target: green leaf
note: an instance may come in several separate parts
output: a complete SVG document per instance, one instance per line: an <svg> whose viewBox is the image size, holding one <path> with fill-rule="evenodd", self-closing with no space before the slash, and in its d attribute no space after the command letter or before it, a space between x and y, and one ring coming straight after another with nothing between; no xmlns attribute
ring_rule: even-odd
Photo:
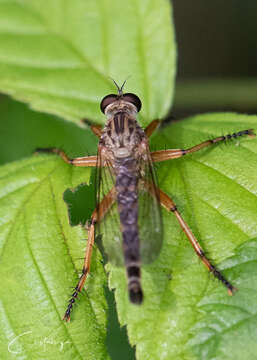
<svg viewBox="0 0 257 360"><path fill-rule="evenodd" d="M182 215L198 239L205 252L239 291L233 297L229 297L223 285L213 278L196 256L192 247L176 221L173 215L163 211L164 227L164 245L159 259L149 266L143 266L142 280L145 297L144 305L138 307L129 304L124 270L109 266L109 286L115 290L119 318L121 325L127 325L129 338L132 345L136 345L137 359L199 359L203 360L244 359L252 359L256 352L257 324L256 316L257 300L256 264L257 260L257 230L256 226L257 192L257 139L244 138L208 148L182 158L161 163L157 167L160 188L172 197ZM210 138L250 128L257 128L257 116L223 113L201 115L176 123L162 131L153 138L152 148L187 148Z"/></svg>
<svg viewBox="0 0 257 360"><path fill-rule="evenodd" d="M183 215L207 253L239 290L233 298L228 297L224 288L209 276L180 230L173 216L164 212L165 239L162 254L156 263L143 268L144 305L138 309L128 303L124 269L110 268L110 287L115 288L120 322L127 325L130 342L137 345L137 359L252 359L255 353L256 333L255 315L256 303L256 279L254 266L256 261L256 140L242 139L237 147L237 141L176 160L160 164L158 170L161 188L173 197ZM175 51L173 31L170 26L170 3L164 0L100 1L0 1L0 89L40 111L57 114L76 122L84 116L99 123L104 121L99 116L99 99L115 89L109 75L119 83L131 74L125 89L139 94L143 103L141 120L144 125L154 118L163 116L169 108L173 88ZM67 325L61 320L69 287L77 280L77 270L81 269L85 235L80 228L69 228L67 208L62 198L66 188L73 188L82 181L89 183L90 171L72 168L53 156L37 157L2 167L0 180L1 258L1 352L3 358L65 358L106 359L106 305L103 293L105 278L99 252L95 250L91 275L87 281L86 292L73 313L73 321ZM250 127L256 128L256 117L232 114L211 114L197 117L165 129L153 139L152 148L184 147L196 144L210 137ZM34 138L32 130L26 140L31 144ZM44 131L45 137L54 135L49 128Z"/></svg>
<svg viewBox="0 0 257 360"><path fill-rule="evenodd" d="M212 336L224 318L225 327L228 318L242 319L241 313L234 313L234 307L243 309L250 321L254 321L255 297L255 280L254 263L248 269L248 240L256 235L256 162L257 144L255 139L245 138L211 148L183 158L159 164L157 168L161 188L173 197L182 213L207 253L240 291L232 298L228 297L222 285L212 279L197 258L172 215L164 212L165 237L163 251L158 261L143 269L144 305L138 309L128 303L124 269L112 269L110 275L110 286L116 288L116 297L121 325L127 324L130 342L137 345L137 358L155 359L184 358L211 359L223 352L230 351L237 328L229 325L227 330ZM10 347L14 351L32 351L28 354L32 357L46 350L48 359L59 355L60 344L68 339L65 334L52 335L52 324L58 324L58 329L66 329L69 333L75 328L79 328L76 339L81 345L81 354L87 354L92 349L92 358L106 355L104 347L99 351L91 337L93 332L95 341L103 346L105 331L104 323L106 307L102 293L105 282L98 252L86 290L86 296L81 298L73 314L73 321L66 326L61 320L70 286L76 282L75 266L80 272L82 261L76 262L83 254L85 234L78 228L70 228L68 223L67 208L63 200L63 193L68 188L73 188L82 181L89 183L90 169L75 169L53 156L43 156L1 167L1 196L0 205L2 222L11 221L1 227L1 245L9 236L8 226L14 227L6 246L2 250L2 264L0 271L3 280L0 298L8 310L9 317L16 326L12 333L7 316L2 321L3 335L1 353L8 354L7 345L18 335L30 331L39 335L34 342L27 333L20 339L22 348ZM157 134L152 141L152 149L171 147L188 147L214 136L248 128L256 128L257 117L233 114L209 114L176 123ZM38 275L33 266L26 265L35 252L35 265L40 269L51 291L45 295L45 302L33 300L43 292L38 285L36 290L30 285L38 283ZM66 343L60 356L69 358L74 344ZM243 341L247 342L249 335L246 320ZM42 323L37 320L47 318L47 328ZM94 307L101 314L96 321ZM232 339L223 338L224 334L230 334ZM238 263L239 267L230 266L231 262ZM48 311L54 307L52 301L56 301L55 310ZM252 343L247 352L254 351ZM102 331L94 331L97 324ZM242 354L237 347L236 356ZM251 296L251 303L244 300ZM231 256L229 261L219 264ZM219 311L221 304L225 310ZM68 242L64 244L64 235ZM50 193L51 186L55 192ZM44 338L47 344L43 347Z"/></svg>
<svg viewBox="0 0 257 360"><path fill-rule="evenodd" d="M75 124L71 122L66 122L52 115L36 112L29 109L27 105L14 101L7 96L0 98L0 112L1 116L0 125L0 133L4 141L0 141L0 164L1 164L31 156L37 147L41 148L54 147L61 148L72 157L95 154L98 140L89 128L83 130Z"/></svg>
<svg viewBox="0 0 257 360"><path fill-rule="evenodd" d="M99 109L99 100L108 93L117 91L110 77L114 78L119 84L129 77L125 91L137 93L142 98L143 105L141 120L145 123L154 118L162 118L169 109L173 92L173 83L175 72L175 52L173 28L171 26L171 11L169 2L165 0L137 0L122 2L118 0L77 0L69 2L63 0L55 1L48 0L40 1L18 0L9 2L4 0L0 0L0 90L30 104L34 109L59 115L66 119L77 121L85 117L96 122L103 122Z"/></svg>
<svg viewBox="0 0 257 360"><path fill-rule="evenodd" d="M120 84L131 74L126 86L126 91L134 91L140 96L144 103L140 118L143 123L148 123L152 118L163 117L167 112L172 99L175 68L175 49L170 4L165 0L136 0L126 3L118 1L74 1L70 3L61 0L57 2L47 1L9 1L0 0L0 38L1 42L0 61L0 87L1 91L27 103L34 109L62 116L66 119L76 122L85 117L99 123L104 121L99 109L99 100L108 93L116 90L110 76ZM37 147L58 146L77 156L91 150L95 142L86 131L82 136L77 134L79 130L66 125L64 132L60 130L61 122L53 118L51 127L51 118L25 110L21 104L14 106L8 102L6 108L11 113L4 119L2 111L1 128L6 140L1 146L1 157L3 162L30 154ZM101 337L95 330L95 314L94 306L89 320L78 313L76 320L81 319L82 323L79 342L84 345L79 349L85 358L92 356L106 358L105 348L99 351L105 339L105 331ZM20 338L23 348L18 356L23 358L29 350L29 357L45 356L47 351L47 358L58 357L58 338L44 336L46 330L39 325L35 332L44 335L36 338L35 343L25 336ZM8 287L4 299L10 307L10 315L15 316L13 310L21 311L12 338L7 330L2 341L3 353L9 355L6 349L7 337L12 340L26 324L26 318L20 305L28 279L20 282L20 298L9 296ZM67 287L74 284L74 277L67 286L62 283L62 296L55 308L62 316L67 294ZM73 235L68 238L77 258L83 256L82 244L78 250L78 238ZM47 234L50 252L56 255L55 247L57 229L52 227L52 233ZM59 252L61 260L51 265L57 266L54 271L61 274L68 259ZM58 188L60 200L64 191L71 186L71 180L57 171L66 184ZM104 319L106 309L101 296L92 292L92 300L97 298L95 307L101 307ZM34 227L44 235L48 224L48 217L43 217L44 223L30 225ZM28 307L32 319L38 319L38 308L32 305ZM62 223L68 223L66 206L63 201ZM41 194L44 211L48 211L49 204L45 195ZM27 240L26 228L21 228L19 233L23 236L18 238L22 245L24 236ZM78 183L90 179L81 172L76 178ZM70 358L73 354L70 348L62 352L60 356ZM4 272L6 263L14 263L8 252L3 267ZM99 275L92 268L92 285ZM15 170L9 183L14 183L18 174ZM56 322L61 330L64 326L60 316ZM66 276L72 276L75 267L71 266ZM75 263L77 269L81 269L81 261ZM19 257L30 256L25 250ZM15 273L10 264L8 268L10 274ZM88 344L93 333L96 340ZM58 196L52 193L52 204ZM103 276L99 276L99 282L104 285ZM46 338L47 346L40 346ZM9 212L5 205L3 212ZM29 272L29 279L33 279L33 276ZM14 223L13 214L9 214ZM3 242L7 238L3 234ZM48 325L53 323L50 318ZM41 174L47 176L47 171ZM33 241L32 235L28 240ZM48 270L51 275L50 265Z"/></svg>
<svg viewBox="0 0 257 360"><path fill-rule="evenodd" d="M0 203L1 235L0 239L1 259L0 271L1 275L0 304L1 309L0 314L1 333L0 350L2 358L31 359L45 358L50 359L62 358L67 359L107 359L105 340L106 336L106 302L104 292L105 276L100 253L95 249L92 264L92 273L87 282L87 292L80 296L80 306L73 314L73 321L68 324L61 320L67 305L68 297L76 283L82 267L82 258L85 246L85 234L80 227L71 227L69 223L67 207L63 199L63 194L66 189L74 186L81 181L81 169L75 169L65 164L54 156L36 156L32 158L1 167L0 188ZM83 169L83 175L84 181L89 182L90 169Z"/></svg>

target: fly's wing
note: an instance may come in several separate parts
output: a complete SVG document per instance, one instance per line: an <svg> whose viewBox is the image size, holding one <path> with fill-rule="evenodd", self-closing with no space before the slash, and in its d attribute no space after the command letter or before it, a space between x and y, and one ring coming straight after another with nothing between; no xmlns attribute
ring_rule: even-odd
<svg viewBox="0 0 257 360"><path fill-rule="evenodd" d="M124 266L124 261L122 245L122 236L116 198L115 185L116 178L111 160L106 157L106 153L103 146L99 146L98 151L96 174L96 201L98 212L99 214L102 202L106 195L111 193L110 201L107 212L106 210L103 218L98 220L96 227L96 241L103 252L108 258L108 260L119 266Z"/></svg>
<svg viewBox="0 0 257 360"><path fill-rule="evenodd" d="M149 150L148 148L146 155L147 161L143 160L140 160L139 167L140 169L138 187L138 221L140 245L140 252L142 263L150 263L158 257L162 246L163 235L162 230L163 230L161 212L159 198L159 192L157 184L157 179Z"/></svg>
<svg viewBox="0 0 257 360"><path fill-rule="evenodd" d="M140 248L140 256L143 263L149 263L155 260L158 256L160 252L162 244L162 221L159 200L159 195L155 173L149 149L146 154L147 162L142 158L138 159L138 172L136 175L138 179L138 225ZM98 160L96 176L97 200L97 208L101 207L101 203L104 197L112 191L112 203L109 207L103 218L98 221L96 229L96 238L103 251L107 256L108 260L119 266L123 266L124 264L121 227L116 198L115 186L116 176L110 159L106 158L106 153L103 147L99 147L98 154Z"/></svg>

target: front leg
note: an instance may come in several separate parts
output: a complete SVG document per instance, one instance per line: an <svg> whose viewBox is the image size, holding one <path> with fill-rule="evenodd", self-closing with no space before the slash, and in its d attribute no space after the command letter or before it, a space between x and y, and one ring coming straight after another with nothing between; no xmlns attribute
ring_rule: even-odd
<svg viewBox="0 0 257 360"><path fill-rule="evenodd" d="M144 131L148 138L149 138L160 124L160 120L153 120L144 130Z"/></svg>
<svg viewBox="0 0 257 360"><path fill-rule="evenodd" d="M38 153L40 152L45 153L53 153L58 155L67 163L75 166L82 167L96 167L97 165L97 156L90 156L74 158L74 159L68 157L65 152L60 149L56 148L37 148L35 152Z"/></svg>
<svg viewBox="0 0 257 360"><path fill-rule="evenodd" d="M91 131L100 139L102 132L102 126L97 124L93 124L89 121L86 119L82 119L81 122L84 123L91 128Z"/></svg>

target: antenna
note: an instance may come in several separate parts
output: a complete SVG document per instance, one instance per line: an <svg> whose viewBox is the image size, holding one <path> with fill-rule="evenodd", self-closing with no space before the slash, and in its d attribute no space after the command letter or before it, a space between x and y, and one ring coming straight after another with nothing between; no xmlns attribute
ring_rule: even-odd
<svg viewBox="0 0 257 360"><path fill-rule="evenodd" d="M118 95L122 96L123 94L122 90L124 85L126 81L122 84L121 88L120 88L114 79L112 79L118 90Z"/></svg>
<svg viewBox="0 0 257 360"><path fill-rule="evenodd" d="M114 83L118 90L118 95L121 96L123 95L123 88L127 80L130 76L128 77L127 78L123 83L121 87L119 87L119 86L116 82L115 80L110 77L110 78Z"/></svg>

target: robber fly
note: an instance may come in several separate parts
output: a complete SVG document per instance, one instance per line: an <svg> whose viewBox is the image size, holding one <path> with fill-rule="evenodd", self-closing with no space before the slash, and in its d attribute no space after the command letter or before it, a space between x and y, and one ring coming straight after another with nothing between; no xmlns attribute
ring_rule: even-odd
<svg viewBox="0 0 257 360"><path fill-rule="evenodd" d="M109 258L117 264L123 264L126 268L129 298L132 303L140 305L143 301L143 292L141 287L140 272L141 262L152 262L158 255L161 249L162 233L162 223L160 205L174 214L198 256L211 273L223 283L230 296L237 290L216 268L205 255L197 240L188 226L181 216L173 200L166 194L158 188L153 163L178 158L223 141L245 135L254 136L253 129L245 130L208 140L188 149L172 149L150 152L148 139L161 122L154 120L143 130L137 122L136 117L141 108L141 101L134 93L123 93L124 83L120 88L114 81L119 93L105 96L102 100L100 105L101 111L106 115L106 123L103 129L95 125L91 125L91 129L99 139L98 152L97 156L90 156L71 159L61 150L54 148L37 150L53 152L61 156L66 163L76 166L89 167L96 167L97 206L92 215L88 229L88 239L86 248L82 273L69 302L63 319L69 321L72 308L75 301L83 287L90 269L91 255L97 232L103 235L103 245ZM111 233L111 238L104 235Z"/></svg>

